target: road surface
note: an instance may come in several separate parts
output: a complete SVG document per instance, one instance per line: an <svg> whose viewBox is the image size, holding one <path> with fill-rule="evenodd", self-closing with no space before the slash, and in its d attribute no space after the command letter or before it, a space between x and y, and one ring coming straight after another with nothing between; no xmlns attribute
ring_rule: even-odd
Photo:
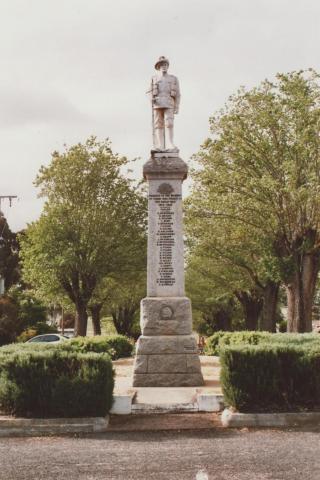
<svg viewBox="0 0 320 480"><path fill-rule="evenodd" d="M238 430L218 430L113 432L103 434L78 437L49 437L0 439L0 480L7 480L103 480L251 480L320 480L320 431L300 431L262 430L258 431Z"/></svg>

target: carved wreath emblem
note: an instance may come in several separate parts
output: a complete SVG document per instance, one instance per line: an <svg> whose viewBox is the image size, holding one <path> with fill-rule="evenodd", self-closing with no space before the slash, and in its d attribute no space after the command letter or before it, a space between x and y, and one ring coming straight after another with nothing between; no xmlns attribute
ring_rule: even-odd
<svg viewBox="0 0 320 480"><path fill-rule="evenodd" d="M163 305L160 311L160 319L163 320L170 320L173 316L173 310L170 306L166 305Z"/></svg>
<svg viewBox="0 0 320 480"><path fill-rule="evenodd" d="M174 192L174 190L172 186L168 183L162 183L158 188L158 193L166 195L168 195Z"/></svg>

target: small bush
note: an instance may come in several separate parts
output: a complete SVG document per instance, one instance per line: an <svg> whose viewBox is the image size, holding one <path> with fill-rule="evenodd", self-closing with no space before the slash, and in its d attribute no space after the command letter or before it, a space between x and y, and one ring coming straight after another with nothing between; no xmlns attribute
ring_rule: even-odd
<svg viewBox="0 0 320 480"><path fill-rule="evenodd" d="M116 359L124 357L129 357L132 355L134 348L133 342L129 340L126 336L122 335L113 335L108 337L108 343L111 349L112 348L115 352L115 358L113 359Z"/></svg>
<svg viewBox="0 0 320 480"><path fill-rule="evenodd" d="M50 347L45 350L42 346L20 344L6 347L0 350L0 408L3 413L29 417L64 417L105 416L111 407L114 382L114 374L110 357L104 354L88 353L84 354Z"/></svg>
<svg viewBox="0 0 320 480"><path fill-rule="evenodd" d="M99 336L89 337L77 337L71 340L60 345L60 348L67 349L71 349L75 351L82 352L109 353L109 354L113 360L123 357L128 357L132 355L133 349L133 343L126 337L122 335L117 335L103 336Z"/></svg>
<svg viewBox="0 0 320 480"><path fill-rule="evenodd" d="M287 321L285 320L281 320L279 323L279 332L282 333L286 333L287 331Z"/></svg>
<svg viewBox="0 0 320 480"><path fill-rule="evenodd" d="M296 411L306 409L320 409L320 344L313 343L310 348L310 343L292 344L285 342L271 344L262 344L254 346L246 345L232 346L222 349L220 358L221 364L221 383L226 404L244 412Z"/></svg>

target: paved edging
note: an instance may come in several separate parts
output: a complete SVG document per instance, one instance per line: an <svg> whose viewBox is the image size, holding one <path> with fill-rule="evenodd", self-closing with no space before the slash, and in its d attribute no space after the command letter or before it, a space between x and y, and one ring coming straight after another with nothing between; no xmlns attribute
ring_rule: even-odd
<svg viewBox="0 0 320 480"><path fill-rule="evenodd" d="M230 409L225 409L222 414L221 418L222 426L228 428L253 427L282 427L313 426L320 425L320 412L316 412L278 413L241 413L233 411Z"/></svg>
<svg viewBox="0 0 320 480"><path fill-rule="evenodd" d="M106 432L109 424L109 415L105 417L71 418L54 418L46 419L34 418L28 419L26 418L0 417L0 437L21 436L59 435L81 433L91 433Z"/></svg>

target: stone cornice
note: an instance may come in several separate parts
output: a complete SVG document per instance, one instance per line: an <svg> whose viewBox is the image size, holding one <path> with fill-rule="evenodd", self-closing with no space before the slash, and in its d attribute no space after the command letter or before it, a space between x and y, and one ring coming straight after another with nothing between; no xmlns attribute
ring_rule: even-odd
<svg viewBox="0 0 320 480"><path fill-rule="evenodd" d="M145 179L168 178L179 179L183 180L187 178L188 170L188 166L180 157L171 155L167 153L158 153L152 155L150 159L144 164L143 169L143 175Z"/></svg>

